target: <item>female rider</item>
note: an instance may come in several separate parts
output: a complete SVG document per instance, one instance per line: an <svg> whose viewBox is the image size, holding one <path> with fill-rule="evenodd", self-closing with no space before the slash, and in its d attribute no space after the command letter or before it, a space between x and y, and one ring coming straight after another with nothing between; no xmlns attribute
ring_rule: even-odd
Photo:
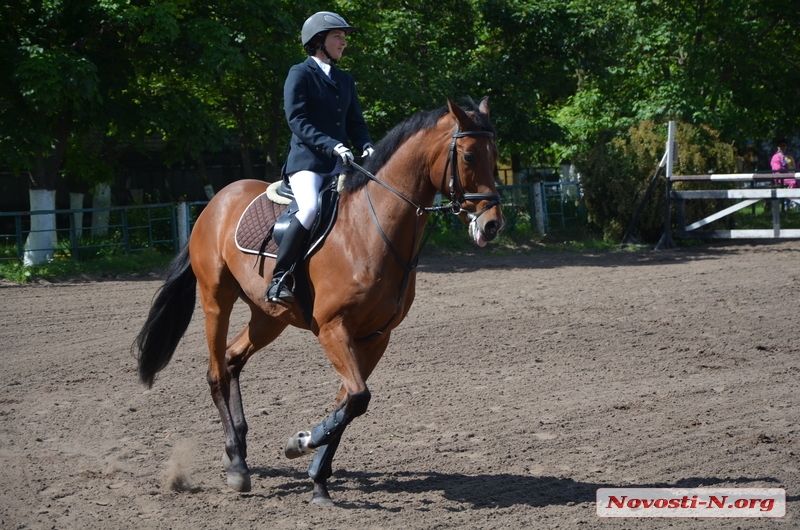
<svg viewBox="0 0 800 530"><path fill-rule="evenodd" d="M348 146L348 137L354 145L362 149L364 157L370 156L373 150L368 128L364 120L353 77L335 66L346 46L346 36L356 29L334 12L317 12L307 19L302 28L301 39L308 58L290 69L284 85L284 110L292 135L289 152L282 174L292 188L299 210L286 229L278 251L272 281L265 295L267 301L287 305L294 301L293 286L290 271L304 249L307 237L317 214L319 193L324 175L337 174L354 158Z"/></svg>

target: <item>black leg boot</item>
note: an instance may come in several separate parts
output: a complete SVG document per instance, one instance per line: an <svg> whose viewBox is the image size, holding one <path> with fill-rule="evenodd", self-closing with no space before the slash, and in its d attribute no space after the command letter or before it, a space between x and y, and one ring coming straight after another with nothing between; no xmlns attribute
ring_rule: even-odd
<svg viewBox="0 0 800 530"><path fill-rule="evenodd" d="M288 305L294 302L293 285L289 286L288 282L294 283L290 273L301 252L305 247L307 237L309 232L296 218L292 218L285 232L277 254L276 262L271 283L265 294L265 299L271 302Z"/></svg>

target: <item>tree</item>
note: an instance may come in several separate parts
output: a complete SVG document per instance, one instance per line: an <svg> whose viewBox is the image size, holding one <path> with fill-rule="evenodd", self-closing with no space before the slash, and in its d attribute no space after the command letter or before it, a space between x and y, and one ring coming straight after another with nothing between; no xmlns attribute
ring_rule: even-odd
<svg viewBox="0 0 800 530"><path fill-rule="evenodd" d="M579 19L564 2L519 2L508 0L486 0L476 3L481 16L475 29L477 44L470 54L463 83L471 83L484 89L493 99L494 122L502 139L503 151L512 157L513 165L526 165L546 157L544 149L563 134L546 111L547 107L566 97L575 90L576 81L569 64L575 41L574 36Z"/></svg>
<svg viewBox="0 0 800 530"><path fill-rule="evenodd" d="M143 2L68 0L61 2L34 2L23 0L22 5L0 4L0 72L11 81L0 86L0 157L17 173L29 176L32 212L55 210L55 183L67 166L75 181L87 186L109 182L113 160L126 146L141 147L146 139L161 138L165 162L183 161L187 157L202 162L201 153L217 150L233 136L246 156L253 144L269 145L269 158L276 164L279 131L276 126L283 78L292 54L287 52L289 40L296 46L298 27L288 21L305 16L303 5L280 0L212 4L184 0ZM32 213L25 263L37 263L49 258L55 245L55 219L53 215ZM245 155L245 167L251 168Z"/></svg>
<svg viewBox="0 0 800 530"><path fill-rule="evenodd" d="M284 127L285 121L282 105L284 79L290 67L304 58L300 40L300 28L303 20L315 10L315 6L286 0L237 0L199 11L203 20L213 21L225 30L219 39L211 39L212 43L225 42L227 56L225 60L216 60L214 66L191 78L193 86L202 86L203 100L226 133L239 144L246 175L252 178L253 174L250 150L255 149L263 151L267 169L267 180L275 180L279 167L279 154L288 144L288 128ZM202 31L192 40L208 44L208 32Z"/></svg>
<svg viewBox="0 0 800 530"><path fill-rule="evenodd" d="M585 76L577 91L566 104L552 109L557 122L570 131L573 143L589 146L601 131L608 128L624 129L641 121L651 119L661 123L673 119L697 125L705 124L721 132L722 139L742 144L745 139L769 138L779 132L788 135L800 133L800 103L794 93L800 75L800 28L796 23L798 11L762 0L662 0L643 2L610 1L603 4L607 15L597 19L601 27L616 27L616 37L609 40L608 61Z"/></svg>
<svg viewBox="0 0 800 530"><path fill-rule="evenodd" d="M522 165L540 162L550 157L549 146L563 137L562 129L553 118L550 109L561 105L576 91L583 79L608 62L604 54L612 47L604 41L612 42L616 28L605 22L607 11L591 2L542 2L502 0L448 0L436 3L398 0L374 2L352 1L340 2L346 17L363 30L350 37L356 44L343 60L355 74L366 105L365 113L374 132L382 133L415 110L441 105L444 97L490 96L500 152Z"/></svg>
<svg viewBox="0 0 800 530"><path fill-rule="evenodd" d="M475 14L468 0L444 0L434 4L423 0L386 0L372 1L339 1L335 10L360 29L348 37L349 46L341 61L341 66L354 74L364 109L364 113L374 139L378 139L398 123L417 111L439 107L445 104L447 97L458 98L469 94L460 93L453 71L463 64L463 52L474 40L471 30Z"/></svg>
<svg viewBox="0 0 800 530"><path fill-rule="evenodd" d="M30 182L31 230L26 246L25 264L39 263L49 258L55 245L55 219L53 215L34 212L55 210L55 183L61 172L71 135L91 131L106 134L110 117L130 86L135 85L133 62L137 39L142 32L141 22L146 20L154 33L172 24L171 14L175 5L168 2L140 7L126 2L75 0L60 2L38 2L22 0L13 4L6 2L0 5L2 20L0 71L8 81L0 87L0 156L15 172L27 174Z"/></svg>

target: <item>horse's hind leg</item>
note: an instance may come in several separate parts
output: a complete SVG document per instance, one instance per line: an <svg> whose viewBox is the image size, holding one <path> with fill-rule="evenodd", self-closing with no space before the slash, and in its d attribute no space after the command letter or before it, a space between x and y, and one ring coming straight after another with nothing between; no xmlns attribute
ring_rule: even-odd
<svg viewBox="0 0 800 530"><path fill-rule="evenodd" d="M227 365L230 376L230 394L229 407L236 437L242 445L242 452L245 460L247 456L246 438L248 427L244 413L239 381L240 374L250 356L270 343L285 329L287 325L265 314L257 306L251 305L251 318L249 324L243 328L229 344L227 349L226 356ZM232 462L226 448L222 458L224 468L228 471Z"/></svg>
<svg viewBox="0 0 800 530"><path fill-rule="evenodd" d="M248 333L243 330L231 344L231 358L236 360L233 370L229 369L227 336L232 308L240 293L239 284L223 266L206 261L195 268L202 307L205 315L206 338L210 356L207 376L212 398L219 412L225 435L225 446L228 486L237 491L245 492L250 490L251 486L249 470L246 463L246 443L244 438L247 428L242 409L238 381L238 375L248 356L271 340L265 314L260 318L251 310L255 332ZM284 328L277 324L276 336Z"/></svg>
<svg viewBox="0 0 800 530"><path fill-rule="evenodd" d="M230 408L231 378L226 362L227 336L231 312L238 295L239 285L228 271L209 266L208 270L199 262L195 272L197 276L201 303L205 316L206 339L209 352L207 379L213 401L218 410L224 431L226 452L230 461L228 468L228 485L238 491L249 491L251 487L249 473L245 459L244 443L240 440L235 428L234 418Z"/></svg>

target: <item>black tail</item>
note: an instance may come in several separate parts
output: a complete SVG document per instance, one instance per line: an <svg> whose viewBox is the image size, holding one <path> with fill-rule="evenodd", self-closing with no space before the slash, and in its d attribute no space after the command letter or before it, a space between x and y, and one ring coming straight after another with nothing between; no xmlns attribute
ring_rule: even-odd
<svg viewBox="0 0 800 530"><path fill-rule="evenodd" d="M192 268L187 244L169 266L165 283L159 288L147 318L131 349L137 352L139 377L142 383L151 387L158 372L167 366L180 340L190 323L196 302L196 278Z"/></svg>

